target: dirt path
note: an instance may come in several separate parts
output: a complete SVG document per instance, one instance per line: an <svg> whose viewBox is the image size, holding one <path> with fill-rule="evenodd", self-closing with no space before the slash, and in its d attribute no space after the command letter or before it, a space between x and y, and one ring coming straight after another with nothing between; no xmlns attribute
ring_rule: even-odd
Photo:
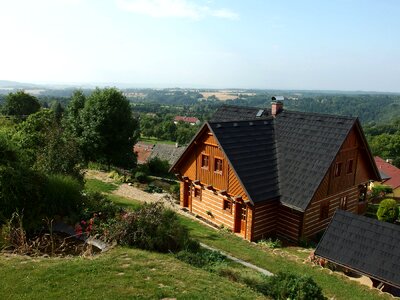
<svg viewBox="0 0 400 300"><path fill-rule="evenodd" d="M142 202L158 202L162 201L168 207L174 210L179 211L179 205L176 205L172 197L169 193L163 192L165 193L148 193L140 189L129 184L123 183L124 184L116 183L113 179L109 177L107 173L105 172L94 170L88 170L85 175L86 178L90 178L100 180L104 182L110 183L114 183L118 185L118 188L111 193L123 197L130 199L135 200Z"/></svg>

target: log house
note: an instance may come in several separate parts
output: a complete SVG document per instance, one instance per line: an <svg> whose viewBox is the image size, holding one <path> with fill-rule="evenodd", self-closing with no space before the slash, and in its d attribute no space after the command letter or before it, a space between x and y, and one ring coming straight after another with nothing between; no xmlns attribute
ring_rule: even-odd
<svg viewBox="0 0 400 300"><path fill-rule="evenodd" d="M380 176L362 130L358 118L289 111L284 110L282 102L272 102L272 108L263 110L256 108L229 106L220 107L211 120L203 125L181 156L170 169L180 179L180 205L193 213L219 226L227 227L244 238L251 241L273 236L295 241L305 238L310 238L325 229L337 209L345 210L359 214L364 213L365 205L366 186L370 180L379 180Z"/></svg>

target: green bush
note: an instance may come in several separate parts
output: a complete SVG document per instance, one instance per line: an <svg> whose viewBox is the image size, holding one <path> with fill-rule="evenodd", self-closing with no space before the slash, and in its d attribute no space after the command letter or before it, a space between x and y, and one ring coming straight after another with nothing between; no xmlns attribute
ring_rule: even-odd
<svg viewBox="0 0 400 300"><path fill-rule="evenodd" d="M81 219L86 220L90 219L95 213L99 219L107 221L111 218L115 218L118 212L121 212L121 208L115 204L109 199L99 192L87 191L84 195L82 206L81 215Z"/></svg>
<svg viewBox="0 0 400 300"><path fill-rule="evenodd" d="M392 187L385 185L377 185L373 187L372 188L372 195L371 195L373 198L378 197L382 197L389 193L392 193L393 191Z"/></svg>
<svg viewBox="0 0 400 300"><path fill-rule="evenodd" d="M153 157L155 158L150 159L147 163L148 168L151 175L165 177L163 176L167 177L170 176L169 172L168 172L170 167L169 163L167 160L163 160L157 157Z"/></svg>
<svg viewBox="0 0 400 300"><path fill-rule="evenodd" d="M277 239L268 238L267 240L263 239L259 241L258 240L258 244L264 247L270 248L271 249L280 248L282 247L282 243L279 239L275 238Z"/></svg>
<svg viewBox="0 0 400 300"><path fill-rule="evenodd" d="M70 176L66 175L60 175L48 175L44 191L44 196L43 201L46 207L46 211L48 216L52 216L56 215L65 216L78 213L82 207L83 198L82 193L83 187L80 181Z"/></svg>
<svg viewBox="0 0 400 300"><path fill-rule="evenodd" d="M399 215L399 208L396 201L392 199L385 199L380 202L377 212L377 216L378 220L393 223L396 221Z"/></svg>
<svg viewBox="0 0 400 300"><path fill-rule="evenodd" d="M125 213L110 229L112 239L113 238L123 245L133 246L142 249L163 252L176 252L185 248L189 241L188 229L179 222L177 214L173 211L165 208L162 203L145 203L145 205L136 211Z"/></svg>
<svg viewBox="0 0 400 300"><path fill-rule="evenodd" d="M162 193L163 191L163 189L151 183L144 189L145 192L152 193Z"/></svg>
<svg viewBox="0 0 400 300"><path fill-rule="evenodd" d="M322 290L315 282L311 277L307 276L291 274L292 273L279 273L273 276L263 278L265 279L261 283L257 283L255 287L258 291L274 299L281 300L291 299L294 300L310 300L308 299L323 300L327 298L323 296Z"/></svg>
<svg viewBox="0 0 400 300"><path fill-rule="evenodd" d="M139 171L135 173L135 180L141 183L145 183L148 182L148 176L143 172Z"/></svg>
<svg viewBox="0 0 400 300"><path fill-rule="evenodd" d="M178 184L174 184L173 185L172 184L170 188L170 192L175 198L179 199L180 195L180 185Z"/></svg>
<svg viewBox="0 0 400 300"><path fill-rule="evenodd" d="M183 261L193 266L200 268L209 269L215 265L226 261L226 257L219 252L206 249L200 249L197 251L184 250L177 253L176 256L179 260Z"/></svg>

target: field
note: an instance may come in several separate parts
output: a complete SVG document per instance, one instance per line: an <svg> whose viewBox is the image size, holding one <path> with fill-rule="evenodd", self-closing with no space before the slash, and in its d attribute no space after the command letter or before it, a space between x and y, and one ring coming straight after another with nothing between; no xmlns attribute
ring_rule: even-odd
<svg viewBox="0 0 400 300"><path fill-rule="evenodd" d="M222 91L208 92L201 92L201 93L205 99L211 96L215 96L217 98L222 101L224 101L232 99L237 99L239 95L239 94L249 96L253 96L256 94L254 93L241 93L237 91L233 91L225 90L227 91L220 90Z"/></svg>

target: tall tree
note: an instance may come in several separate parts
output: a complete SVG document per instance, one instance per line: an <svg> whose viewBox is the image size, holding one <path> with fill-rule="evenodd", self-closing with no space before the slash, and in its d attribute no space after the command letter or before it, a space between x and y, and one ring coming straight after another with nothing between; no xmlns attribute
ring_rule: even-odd
<svg viewBox="0 0 400 300"><path fill-rule="evenodd" d="M18 91L15 93L11 93L7 95L5 99L5 103L3 107L3 113L7 115L22 116L29 115L36 112L40 110L40 104L37 98L33 96L22 91Z"/></svg>
<svg viewBox="0 0 400 300"><path fill-rule="evenodd" d="M82 156L79 146L74 137L67 132L65 132L57 120L55 113L51 110L42 110L29 116L26 120L19 125L18 129L13 138L16 143L26 156L28 163L34 169L49 174L58 174L71 175L79 179L82 179L80 171Z"/></svg>
<svg viewBox="0 0 400 300"><path fill-rule="evenodd" d="M121 92L114 88L107 88L102 90L97 88L88 98L79 116L82 123L82 132L81 139L85 155L87 160L93 160L108 164L109 166L112 164L123 167L133 167L136 161L133 152L133 146L136 142L137 134L135 134L138 125L134 119L131 110L129 102Z"/></svg>
<svg viewBox="0 0 400 300"><path fill-rule="evenodd" d="M85 106L86 98L82 90L76 90L73 94L64 114L63 119L63 124L67 131L77 137L81 137L83 129L82 126L81 118L80 114L84 107Z"/></svg>

